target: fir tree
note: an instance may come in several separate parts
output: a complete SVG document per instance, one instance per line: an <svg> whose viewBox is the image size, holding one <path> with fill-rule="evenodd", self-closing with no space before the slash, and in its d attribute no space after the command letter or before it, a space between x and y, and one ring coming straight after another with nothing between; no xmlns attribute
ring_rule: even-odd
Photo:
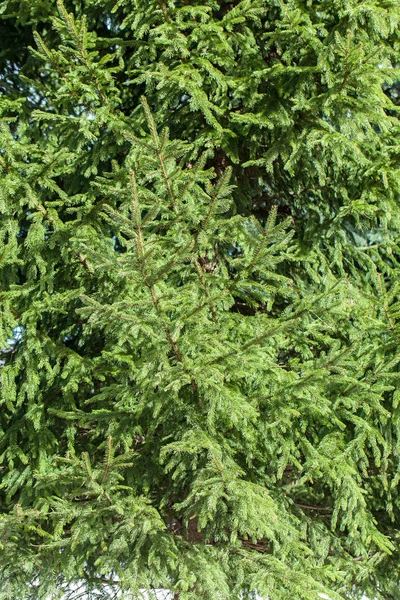
<svg viewBox="0 0 400 600"><path fill-rule="evenodd" d="M399 389L399 170L397 74L400 10L397 0L356 1L244 0L237 2L72 0L68 2L0 0L0 106L1 371L0 458L0 599L60 597L67 589L72 596L140 598L158 588L168 589L179 599L267 598L273 600L368 597L389 600L399 599L400 471Z"/></svg>

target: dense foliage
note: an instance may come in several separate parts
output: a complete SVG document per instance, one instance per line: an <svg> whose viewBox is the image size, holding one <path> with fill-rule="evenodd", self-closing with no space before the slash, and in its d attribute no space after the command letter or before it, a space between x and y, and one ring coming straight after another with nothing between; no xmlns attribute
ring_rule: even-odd
<svg viewBox="0 0 400 600"><path fill-rule="evenodd" d="M397 0L248 0L236 1L156 0L0 0L0 298L1 302L0 473L0 600L58 598L69 588L71 596L96 598L139 597L143 590L170 589L176 598L301 600L356 598L399 599L400 477L399 306L400 161L397 72L400 50L400 6Z"/></svg>

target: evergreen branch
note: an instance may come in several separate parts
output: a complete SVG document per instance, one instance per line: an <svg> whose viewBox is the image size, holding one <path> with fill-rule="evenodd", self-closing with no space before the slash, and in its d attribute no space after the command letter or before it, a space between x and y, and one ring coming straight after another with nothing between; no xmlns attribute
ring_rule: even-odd
<svg viewBox="0 0 400 600"><path fill-rule="evenodd" d="M208 288L207 283L204 277L204 271L202 267L199 262L198 258L197 257L193 260L195 261L196 270L198 274L201 283L205 292L207 298L210 299L210 293ZM212 303L211 305L211 309L212 315L214 321L217 325L219 334L221 334L221 330L219 326L219 322L215 307Z"/></svg>
<svg viewBox="0 0 400 600"><path fill-rule="evenodd" d="M71 93L74 98L79 101L89 110L93 109L86 101L81 99L81 97L73 87L71 87L70 82L68 78L65 74L60 67L58 62L54 60L53 56L45 44L40 36L37 31L33 31L33 36L36 43L42 50L52 66L58 73L61 78L67 86Z"/></svg>
<svg viewBox="0 0 400 600"><path fill-rule="evenodd" d="M102 312L111 316L134 324L138 324L140 322L136 319L133 319L124 315L120 313L116 313L97 302L93 299L84 294L80 296L81 299L95 307Z"/></svg>
<svg viewBox="0 0 400 600"><path fill-rule="evenodd" d="M130 173L134 208L134 212L138 237L137 248L143 279L150 292L155 309L161 318L163 323L163 328L165 332L171 348L179 362L183 365L184 370L191 378L191 385L194 393L197 393L198 387L195 380L189 373L185 365L184 358L178 346L171 333L160 306L159 299L156 294L153 286L149 281L144 260L145 255L144 248L144 241L140 221L140 214L139 203L134 173L132 170ZM201 406L201 400L199 400L200 404Z"/></svg>
<svg viewBox="0 0 400 600"><path fill-rule="evenodd" d="M257 261L262 252L264 248L271 229L274 225L277 213L278 206L274 205L271 209L263 235L263 239L260 245L248 267L245 269L250 272L253 267Z"/></svg>
<svg viewBox="0 0 400 600"><path fill-rule="evenodd" d="M75 255L81 263L87 269L90 274L90 275L94 275L94 271L95 272L93 268L83 254L79 252L75 252Z"/></svg>
<svg viewBox="0 0 400 600"><path fill-rule="evenodd" d="M144 149L151 152L154 152L154 148L148 144L147 144L132 134L127 132L128 131L122 131L122 135L135 144Z"/></svg>
<svg viewBox="0 0 400 600"><path fill-rule="evenodd" d="M162 11L165 21L169 22L169 17L166 6L164 0L157 0L158 3Z"/></svg>
<svg viewBox="0 0 400 600"><path fill-rule="evenodd" d="M108 435L107 442L107 447L106 462L104 470L102 477L100 481L100 485L104 485L103 484L107 477L110 469L112 457L112 437Z"/></svg>
<svg viewBox="0 0 400 600"><path fill-rule="evenodd" d="M215 210L216 204L219 197L218 193L225 184L230 180L232 172L232 168L228 167L220 178L218 183L216 187L214 188L213 193L212 201L209 210L205 219L201 227L201 230L204 231L206 230L209 222ZM197 235L195 248L197 247L198 239Z"/></svg>
<svg viewBox="0 0 400 600"><path fill-rule="evenodd" d="M95 84L100 97L104 104L108 106L108 99L103 93L99 85L98 80L96 74L93 70L88 60L84 43L84 38L85 26L82 21L81 28L82 33L80 37L71 14L68 13L64 5L63 0L57 0L57 6L59 11L62 16L72 32L75 38L77 47L79 50L82 63L85 65L90 75L92 80Z"/></svg>
<svg viewBox="0 0 400 600"><path fill-rule="evenodd" d="M276 334L287 327L292 325L291 321L295 321L300 319L301 315L302 314L298 314L278 324L278 326L272 329L264 334L253 339L249 343L243 345L239 353L236 349L233 351L220 356L209 363L210 365L218 363L224 360L233 356L238 357L245 353L245 351L252 347L252 346L257 345L264 341L268 338ZM302 312L305 312L305 308Z"/></svg>
<svg viewBox="0 0 400 600"><path fill-rule="evenodd" d="M173 209L177 214L178 212L176 202L171 185L170 180L167 174L166 168L160 147L159 140L156 127L154 121L153 117L149 108L146 98L142 95L141 101L145 111L151 131L153 137L154 145L160 165L165 183L166 184Z"/></svg>
<svg viewBox="0 0 400 600"><path fill-rule="evenodd" d="M388 305L387 303L386 292L383 286L382 280L381 273L377 273L377 277L381 294L381 295L383 302L383 307L391 330L397 339L398 338L393 321L392 321Z"/></svg>

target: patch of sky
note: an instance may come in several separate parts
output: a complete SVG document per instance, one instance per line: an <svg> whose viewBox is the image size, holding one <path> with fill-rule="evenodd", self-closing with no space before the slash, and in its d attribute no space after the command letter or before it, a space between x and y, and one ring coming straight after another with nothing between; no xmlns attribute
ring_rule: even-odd
<svg viewBox="0 0 400 600"><path fill-rule="evenodd" d="M18 325L13 329L12 333L12 337L7 339L7 347L0 349L0 367L6 363L6 358L8 354L12 354L17 344L22 340L25 329L22 325Z"/></svg>

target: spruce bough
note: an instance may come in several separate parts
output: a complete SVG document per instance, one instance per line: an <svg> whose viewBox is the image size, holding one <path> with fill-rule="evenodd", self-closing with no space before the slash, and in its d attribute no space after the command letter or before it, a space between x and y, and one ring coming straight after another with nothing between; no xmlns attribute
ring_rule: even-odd
<svg viewBox="0 0 400 600"><path fill-rule="evenodd" d="M133 598L163 587L179 598L301 600L360 598L398 599L400 511L399 356L399 182L397 85L400 9L397 1L300 2L291 0L229 2L94 0L64 2L1 0L0 5L0 166L2 173L0 216L1 383L0 392L0 599L74 597Z"/></svg>

